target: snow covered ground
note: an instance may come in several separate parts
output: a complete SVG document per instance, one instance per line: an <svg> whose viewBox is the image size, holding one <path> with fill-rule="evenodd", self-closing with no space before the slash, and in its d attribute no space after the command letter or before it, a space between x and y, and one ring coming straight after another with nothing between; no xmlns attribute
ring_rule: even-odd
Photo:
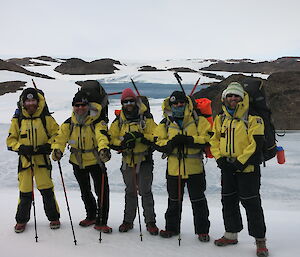
<svg viewBox="0 0 300 257"><path fill-rule="evenodd" d="M0 124L0 180L1 184L0 195L1 209L0 242L1 256L26 256L37 257L42 255L51 256L116 256L124 255L136 257L141 256L204 256L210 257L255 256L255 247L253 239L248 236L245 214L243 210L245 229L240 233L239 242L236 246L220 248L213 245L213 240L221 236L224 230L221 212L220 195L220 173L214 160L208 159L205 165L207 176L207 195L210 212L211 229L210 233L212 241L208 243L201 243L194 234L191 208L187 194L185 194L182 221L181 245L179 248L177 237L169 239L163 239L158 236L151 236L146 232L144 224L142 225L143 235L143 242L140 241L137 218L133 230L127 233L122 234L118 232L118 227L122 222L124 203L124 186L119 169L120 163L120 155L113 153L112 159L107 163L111 193L111 203L109 224L113 229L113 233L109 235L103 234L101 245L98 240L100 234L92 228L81 228L77 224L85 215L78 187L68 161L68 152L61 161L76 237L79 245L74 246L70 224L60 177L57 164L53 162L53 177L55 185L57 199L60 206L62 227L57 231L50 230L43 209L40 195L36 189L36 199L38 243L35 243L33 216L25 232L17 235L13 230L14 220L18 196L17 181L17 154L7 151L5 142L11 117L16 107L16 102L21 91L0 96L0 111L1 115ZM266 168L262 168L262 184L261 191L267 226L267 237L270 256L287 257L299 255L300 247L298 240L300 236L300 168L299 153L300 131L288 132L285 137L280 137L278 145L284 146L287 163L283 165L276 164L276 158L268 162ZM45 93L50 110L55 112L54 116L60 124L70 115L72 98L78 87L74 82L80 79L75 76L61 76L54 80L49 80L34 78L36 83ZM164 213L166 209L167 201L165 178L166 161L161 159L159 153L154 153L155 163L153 188L157 218L157 224L160 228L164 228ZM21 80L30 82L31 77L17 73L0 71L0 81ZM161 113L160 106L163 99L149 99L156 123L161 120ZM114 116L113 110L120 107L118 99L112 99L110 105L109 116L112 121ZM51 74L51 67L31 67L33 71ZM91 79L90 76L81 76L81 79ZM171 83L170 77L164 81Z"/></svg>

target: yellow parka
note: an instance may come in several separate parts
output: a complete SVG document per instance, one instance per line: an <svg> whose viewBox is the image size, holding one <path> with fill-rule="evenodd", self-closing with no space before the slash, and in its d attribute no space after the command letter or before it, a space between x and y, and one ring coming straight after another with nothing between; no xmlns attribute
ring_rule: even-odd
<svg viewBox="0 0 300 257"><path fill-rule="evenodd" d="M264 125L263 120L261 117L248 113L249 109L249 97L246 92L243 101L239 102L232 117L227 110L225 104L222 105L223 113L215 117L213 128L213 135L210 141L211 147L211 151L216 160L222 157L232 157L238 161L244 172L254 171L254 166L248 164L252 163L255 155L260 154L260 149L264 134ZM255 162L252 164L260 164Z"/></svg>
<svg viewBox="0 0 300 257"><path fill-rule="evenodd" d="M178 176L180 172L181 178L188 178L190 175L202 173L204 169L202 159L203 159L202 148L206 144L207 144L210 138L211 126L205 117L195 115L192 100L188 97L188 102L185 108L182 129L179 126L173 119L171 108L169 104L169 97L163 101L162 107L165 117L158 126L155 132L155 137L157 137L156 145L158 146L158 150L164 152L163 149L172 138L179 134L181 134L193 137L194 143L194 147L183 146L183 150L184 154L183 158L179 156L179 150L176 146L168 157L168 168L167 166L168 175L173 176Z"/></svg>
<svg viewBox="0 0 300 257"><path fill-rule="evenodd" d="M105 148L109 148L108 145L109 141L107 137L107 124L104 120L100 120L100 114L102 109L101 105L93 102L89 104L90 108L89 114L86 119L83 125L79 124L75 116L75 113L73 112L71 117L64 122L60 127L58 134L55 138L55 140L52 145L52 149L58 149L63 153L67 144L70 146L71 155L70 156L70 163L77 165L82 169L88 166L94 165L100 162L98 151Z"/></svg>
<svg viewBox="0 0 300 257"><path fill-rule="evenodd" d="M35 151L39 146L47 143L51 144L57 134L59 127L53 117L47 114L45 117L46 130L44 127L41 117L41 115L45 106L45 98L39 92L38 94L39 99L38 103L38 107L36 111L32 116L28 114L24 107L20 110L22 114L16 113L12 119L8 137L6 141L8 149L14 151L18 152L20 145L33 146ZM30 161L32 164L35 169L40 168L46 168L51 170L51 163L48 155L41 154L37 154L29 158L20 154L19 163L19 171L25 170L30 168ZM19 128L19 116L23 118L20 119L21 123Z"/></svg>
<svg viewBox="0 0 300 257"><path fill-rule="evenodd" d="M157 126L153 119L152 115L149 113L147 113L147 109L146 105L139 100L137 103L139 110L138 114L140 118L138 122L129 122L122 111L116 119L112 123L109 130L109 134L111 139L110 142L113 148L117 150L121 145L122 140L124 135L129 132L135 132L133 131L141 132L144 136L149 142L154 142L154 131ZM139 162L145 160L146 158L145 156L149 154L149 144L147 145L140 142L136 142L135 147L131 150L127 149L122 151L123 161L130 167L132 167Z"/></svg>

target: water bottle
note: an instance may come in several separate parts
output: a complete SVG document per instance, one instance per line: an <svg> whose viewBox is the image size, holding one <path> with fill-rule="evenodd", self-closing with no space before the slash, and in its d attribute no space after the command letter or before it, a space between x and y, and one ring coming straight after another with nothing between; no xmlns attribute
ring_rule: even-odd
<svg viewBox="0 0 300 257"><path fill-rule="evenodd" d="M277 154L277 160L278 164L284 164L285 162L285 155L283 147L279 146L277 146L277 151L276 156Z"/></svg>

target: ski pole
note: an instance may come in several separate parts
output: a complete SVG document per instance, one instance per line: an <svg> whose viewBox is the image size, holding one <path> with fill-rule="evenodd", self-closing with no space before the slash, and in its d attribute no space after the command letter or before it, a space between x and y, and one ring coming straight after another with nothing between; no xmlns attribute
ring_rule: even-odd
<svg viewBox="0 0 300 257"><path fill-rule="evenodd" d="M67 208L69 216L71 226L74 240L74 244L77 245L77 241L75 236L73 224L70 211L69 205L67 197L65 185L62 172L61 164L59 160L58 161L58 165L61 177L63 187L64 191L65 198L67 206Z"/></svg>
<svg viewBox="0 0 300 257"><path fill-rule="evenodd" d="M139 224L140 238L142 242L143 240L143 236L141 226L140 208L139 207L138 189L137 180L137 175L139 171L140 166L140 162L139 161L137 165L134 165L134 154L132 149L132 162L134 166L132 169L133 182L134 188L135 186L135 191L137 204L138 218Z"/></svg>
<svg viewBox="0 0 300 257"><path fill-rule="evenodd" d="M182 156L181 150L182 149L178 148L178 162L179 166L178 171L178 244L180 247L181 241L181 233L180 229L181 217L181 185L181 154Z"/></svg>
<svg viewBox="0 0 300 257"><path fill-rule="evenodd" d="M182 92L186 95L186 94L181 82L182 80L182 79L179 75L179 74L175 72L174 75L178 82L181 88Z"/></svg>
<svg viewBox="0 0 300 257"><path fill-rule="evenodd" d="M121 90L120 92L113 92L106 94L109 96L115 95L122 94Z"/></svg>
<svg viewBox="0 0 300 257"><path fill-rule="evenodd" d="M199 78L195 84L191 92L190 91L190 96L192 96L195 90L199 83L201 77L199 77Z"/></svg>
<svg viewBox="0 0 300 257"><path fill-rule="evenodd" d="M34 189L34 181L33 176L34 178L34 172L32 164L32 156L30 156L30 164L32 179L32 202L34 214L34 221L35 235L35 239L37 243L38 241L37 227L36 212L35 202Z"/></svg>
<svg viewBox="0 0 300 257"><path fill-rule="evenodd" d="M102 225L103 219L103 205L104 189L104 178L105 180L104 170L101 170L102 173L101 178L101 183L100 194L100 198L99 215L99 224ZM99 243L101 243L102 239L102 232L100 228L99 237Z"/></svg>
<svg viewBox="0 0 300 257"><path fill-rule="evenodd" d="M131 77L131 81L139 97L140 96L141 96L135 84L135 83Z"/></svg>

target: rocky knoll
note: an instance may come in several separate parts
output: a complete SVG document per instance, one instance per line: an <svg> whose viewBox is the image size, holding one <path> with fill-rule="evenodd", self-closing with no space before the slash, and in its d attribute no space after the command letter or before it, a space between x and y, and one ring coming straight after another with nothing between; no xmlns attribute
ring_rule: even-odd
<svg viewBox="0 0 300 257"><path fill-rule="evenodd" d="M115 70L119 70L113 65L118 64L116 65L120 65L122 64L118 61L111 59L101 59L90 62L87 62L81 59L77 58L70 58L72 59L68 59L63 63L55 68L55 72L56 71L62 74L77 75L99 74L110 74L114 73Z"/></svg>
<svg viewBox="0 0 300 257"><path fill-rule="evenodd" d="M46 75L29 71L18 65L14 63L5 61L0 59L0 70L4 70L17 72L32 76L37 77L48 79L55 79L51 77Z"/></svg>
<svg viewBox="0 0 300 257"><path fill-rule="evenodd" d="M300 71L300 57L281 57L274 61L254 62L246 60L239 61L235 60L230 60L237 62L224 61L220 61L207 67L201 69L201 70L216 71L240 72L255 73L261 73L270 74L275 72L288 71Z"/></svg>
<svg viewBox="0 0 300 257"><path fill-rule="evenodd" d="M264 87L268 104L272 112L272 116L276 130L299 130L300 128L300 71L294 72L280 72L271 74L266 81L264 79ZM212 100L213 115L215 116L221 109L221 96L222 92L230 82L235 81L243 82L247 76L239 74L229 76L228 78L218 83L214 83L209 87L201 90L195 93L195 98L206 97Z"/></svg>
<svg viewBox="0 0 300 257"><path fill-rule="evenodd" d="M37 57L33 57L15 58L11 58L5 61L12 63L22 66L49 66L49 65L44 63L36 62L33 60L31 59L42 60L40 61L57 62L57 63L61 62L51 57L47 56L41 56Z"/></svg>
<svg viewBox="0 0 300 257"><path fill-rule="evenodd" d="M3 94L15 92L18 90L22 90L21 89L26 86L24 85L28 82L20 81L10 81L6 82L1 82L0 85L0 95L5 95Z"/></svg>

